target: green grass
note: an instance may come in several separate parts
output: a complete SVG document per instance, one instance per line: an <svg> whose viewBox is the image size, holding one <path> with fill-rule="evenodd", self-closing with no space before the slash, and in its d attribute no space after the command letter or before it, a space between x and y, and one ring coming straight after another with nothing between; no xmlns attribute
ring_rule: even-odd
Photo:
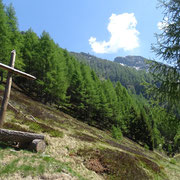
<svg viewBox="0 0 180 180"><path fill-rule="evenodd" d="M3 84L0 84L0 91L4 91L5 88Z"/></svg>
<svg viewBox="0 0 180 180"><path fill-rule="evenodd" d="M40 123L36 122L28 122L24 121L25 123L25 124L29 125L30 130L34 130L32 131L37 132L47 133L52 137L58 137L62 138L64 136L63 132L55 129L45 124Z"/></svg>
<svg viewBox="0 0 180 180"><path fill-rule="evenodd" d="M61 161L57 160L54 158L47 155L37 154L31 153L24 151L20 152L23 153L23 156L17 157L15 154L19 152L14 151L13 158L8 163L4 163L4 165L2 166L0 166L0 177L2 178L6 178L9 176L13 176L14 173L18 173L21 174L22 177L25 177L30 176L35 177L43 175L45 172L51 174L55 173L59 173L63 171L67 172L73 176L75 176L79 178L81 180L85 180L79 174L72 170L72 169L68 163L62 163ZM0 157L0 164L1 162L1 161L11 154L11 152L9 148L5 149L1 148L0 151L1 156Z"/></svg>
<svg viewBox="0 0 180 180"><path fill-rule="evenodd" d="M3 176L5 174L11 174L15 172L17 169L18 171L18 169L17 165L20 159L16 159L14 160L8 164L3 166L4 167L0 167L0 176Z"/></svg>
<svg viewBox="0 0 180 180"><path fill-rule="evenodd" d="M170 159L170 163L175 165L177 163L175 159L171 158L173 159Z"/></svg>
<svg viewBox="0 0 180 180"><path fill-rule="evenodd" d="M36 122L25 120L13 118L11 121L12 122L8 122L4 123L3 128L14 130L23 131L28 132L26 131L37 133L47 133L52 137L60 137L60 138L64 137L64 136L63 132L54 128L50 127L50 126L40 122ZM17 124L15 123L18 123L26 125L29 127L29 130L24 128Z"/></svg>

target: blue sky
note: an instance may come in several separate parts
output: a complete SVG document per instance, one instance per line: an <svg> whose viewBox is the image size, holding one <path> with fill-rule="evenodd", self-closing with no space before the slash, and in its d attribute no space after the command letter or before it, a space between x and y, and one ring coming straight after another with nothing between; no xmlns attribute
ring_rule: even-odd
<svg viewBox="0 0 180 180"><path fill-rule="evenodd" d="M86 52L105 59L113 60L116 56L137 55L143 56L147 58L155 58L155 54L150 51L151 43L157 42L153 34L160 32L157 25L163 19L162 10L156 8L158 4L157 0L78 0L12 0L3 0L3 3L7 5L11 2L15 9L20 31L25 31L31 28L40 36L43 30L47 31L54 40L60 47L65 48L70 51L79 52Z"/></svg>

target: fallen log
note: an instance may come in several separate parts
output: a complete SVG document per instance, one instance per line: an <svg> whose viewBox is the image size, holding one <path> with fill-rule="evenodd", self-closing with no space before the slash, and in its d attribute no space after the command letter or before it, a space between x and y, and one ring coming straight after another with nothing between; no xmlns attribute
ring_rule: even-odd
<svg viewBox="0 0 180 180"><path fill-rule="evenodd" d="M46 145L44 141L44 136L40 134L31 133L19 131L10 130L4 129L0 129L0 141L6 143L17 143L19 148L29 148L34 151L39 152L43 152L45 150L46 146Z"/></svg>
<svg viewBox="0 0 180 180"><path fill-rule="evenodd" d="M10 130L4 129L0 129L0 141L7 142L5 141L20 142L27 142L25 143L31 142L35 139L40 139L44 140L44 136L39 134L25 132L19 131Z"/></svg>
<svg viewBox="0 0 180 180"><path fill-rule="evenodd" d="M29 150L37 152L44 152L46 147L46 142L45 144L44 140L38 139L34 139L30 144L28 148Z"/></svg>

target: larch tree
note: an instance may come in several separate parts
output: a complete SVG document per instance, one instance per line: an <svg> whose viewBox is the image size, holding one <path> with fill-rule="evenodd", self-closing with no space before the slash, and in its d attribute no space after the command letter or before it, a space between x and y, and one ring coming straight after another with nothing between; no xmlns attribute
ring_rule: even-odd
<svg viewBox="0 0 180 180"><path fill-rule="evenodd" d="M162 32L160 34L156 34L157 42L157 43L152 45L152 49L156 54L157 56L163 60L166 64L156 63L158 62L153 62L151 66L150 70L153 74L155 78L156 82L158 88L154 87L153 89L157 96L158 94L161 99L163 99L174 102L180 100L180 1L178 0L159 0L160 4L160 7L164 8L164 17L161 23L160 22L160 27ZM167 65L168 62L169 65Z"/></svg>
<svg viewBox="0 0 180 180"><path fill-rule="evenodd" d="M3 0L0 0L0 62L7 63L9 63L10 55L9 56L10 51L10 47L9 45L10 43L9 34L7 20L8 20L4 9L5 9L3 4L2 1Z"/></svg>

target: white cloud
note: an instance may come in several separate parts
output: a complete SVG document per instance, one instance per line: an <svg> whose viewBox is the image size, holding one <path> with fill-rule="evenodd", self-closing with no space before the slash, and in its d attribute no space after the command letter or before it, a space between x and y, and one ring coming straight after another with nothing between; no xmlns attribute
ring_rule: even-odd
<svg viewBox="0 0 180 180"><path fill-rule="evenodd" d="M168 22L168 17L165 17L162 22L158 22L158 24L157 25L159 30L162 30L168 27L169 23Z"/></svg>
<svg viewBox="0 0 180 180"><path fill-rule="evenodd" d="M95 37L90 37L89 42L93 51L97 53L114 53L118 51L120 49L122 49L126 51L132 50L138 47L139 47L139 42L138 37L139 33L136 29L137 21L133 13L126 13L122 14L118 14L120 15L112 14L108 21L110 21L107 28L111 35L111 36L109 41L97 41Z"/></svg>

